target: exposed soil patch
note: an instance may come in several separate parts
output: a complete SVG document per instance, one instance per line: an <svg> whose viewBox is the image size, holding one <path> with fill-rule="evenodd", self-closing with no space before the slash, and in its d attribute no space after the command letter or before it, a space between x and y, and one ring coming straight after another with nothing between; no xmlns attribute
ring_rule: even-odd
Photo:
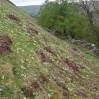
<svg viewBox="0 0 99 99"><path fill-rule="evenodd" d="M9 52L7 53L11 53L12 52L11 47L12 41L10 37L6 34L1 34L0 37L0 54L3 54Z"/></svg>

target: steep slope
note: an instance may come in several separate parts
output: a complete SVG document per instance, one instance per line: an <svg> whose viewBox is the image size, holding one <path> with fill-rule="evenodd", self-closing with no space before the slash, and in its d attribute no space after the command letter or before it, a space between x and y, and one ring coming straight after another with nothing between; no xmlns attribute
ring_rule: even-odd
<svg viewBox="0 0 99 99"><path fill-rule="evenodd" d="M94 57L87 55L86 55L80 51L72 45L64 41L58 39L52 35L46 32L36 24L36 20L24 13L19 9L6 0L0 0L0 99L99 99L99 60L94 58Z"/></svg>

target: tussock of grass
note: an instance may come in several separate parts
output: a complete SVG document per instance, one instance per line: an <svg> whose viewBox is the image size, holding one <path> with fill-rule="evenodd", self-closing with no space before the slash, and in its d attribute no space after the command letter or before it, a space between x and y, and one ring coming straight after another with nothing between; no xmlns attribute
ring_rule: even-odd
<svg viewBox="0 0 99 99"><path fill-rule="evenodd" d="M98 99L99 97L99 71L99 60L93 57L92 55L84 53L77 48L70 44L64 41L60 40L52 35L46 32L40 27L36 24L36 20L32 18L10 3L6 0L0 0L0 32L4 35L8 35L13 43L8 47L11 48L12 53L10 53L0 54L0 99ZM9 18L9 14L10 16L12 18Z"/></svg>

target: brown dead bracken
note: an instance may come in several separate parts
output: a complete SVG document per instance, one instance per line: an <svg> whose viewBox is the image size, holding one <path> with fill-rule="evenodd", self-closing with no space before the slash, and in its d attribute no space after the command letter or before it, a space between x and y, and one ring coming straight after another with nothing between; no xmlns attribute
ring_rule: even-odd
<svg viewBox="0 0 99 99"><path fill-rule="evenodd" d="M15 15L10 14L8 17L10 17L8 18L12 20L17 23L19 22L19 21Z"/></svg>
<svg viewBox="0 0 99 99"><path fill-rule="evenodd" d="M0 54L3 54L8 52L8 53L12 52L11 47L12 41L8 35L6 34L1 34L0 37Z"/></svg>

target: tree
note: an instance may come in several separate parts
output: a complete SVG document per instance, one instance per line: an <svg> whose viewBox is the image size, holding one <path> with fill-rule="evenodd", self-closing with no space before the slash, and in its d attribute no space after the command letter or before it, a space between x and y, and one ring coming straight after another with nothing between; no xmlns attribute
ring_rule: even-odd
<svg viewBox="0 0 99 99"><path fill-rule="evenodd" d="M49 1L47 0L42 6L40 11L40 15L39 22L41 25L45 27L56 31L58 35L63 36L67 36L68 34L73 38L78 39L91 40L88 37L88 33L90 32L91 34L91 30L88 25L89 23L86 18L86 14L85 13L81 13L79 3L77 2L71 1L71 2L67 0L58 0L51 2L53 1Z"/></svg>
<svg viewBox="0 0 99 99"><path fill-rule="evenodd" d="M97 8L97 4L99 7L99 2L96 0L79 0L79 3L82 8L83 8L86 13L88 17L89 23L90 21L90 26L94 33L95 33L97 42L98 42L98 48L99 46L99 30L97 28L98 25L95 24L97 24L97 20L96 22L97 17L95 18L93 17L97 14L95 13L99 14L99 10ZM99 24L99 23L98 22L98 24Z"/></svg>
<svg viewBox="0 0 99 99"><path fill-rule="evenodd" d="M40 14L39 23L45 27L50 28L48 29L52 29L53 28L55 24L56 17L58 14L58 10L57 12L59 5L58 7L58 3L56 2L49 2L48 0L46 1L45 2L42 6L40 10Z"/></svg>

